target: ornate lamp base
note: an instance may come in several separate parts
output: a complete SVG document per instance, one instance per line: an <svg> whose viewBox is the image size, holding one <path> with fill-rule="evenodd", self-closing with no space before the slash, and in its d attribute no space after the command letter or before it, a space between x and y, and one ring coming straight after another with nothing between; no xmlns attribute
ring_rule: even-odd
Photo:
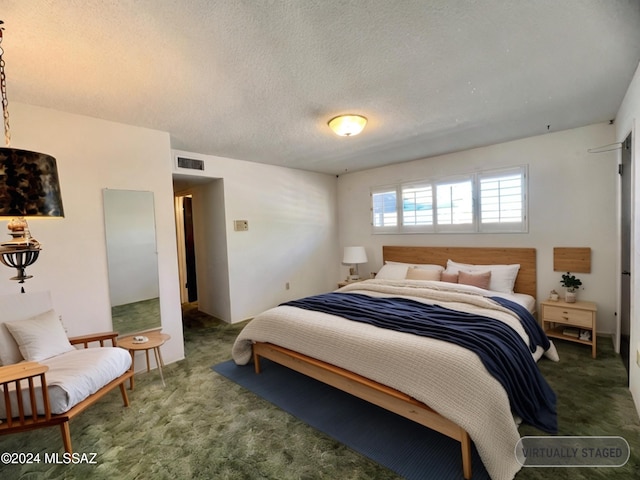
<svg viewBox="0 0 640 480"><path fill-rule="evenodd" d="M23 284L26 279L32 278L32 275L26 275L25 269L37 260L40 252L40 248L33 248L35 247L17 249L3 247L5 248L0 248L0 262L9 267L17 269L18 275L10 279L15 280Z"/></svg>

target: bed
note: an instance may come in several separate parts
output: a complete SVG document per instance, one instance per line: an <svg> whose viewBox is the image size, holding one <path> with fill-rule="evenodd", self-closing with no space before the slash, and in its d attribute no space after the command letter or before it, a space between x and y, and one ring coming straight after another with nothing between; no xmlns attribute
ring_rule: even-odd
<svg viewBox="0 0 640 480"><path fill-rule="evenodd" d="M495 480L512 479L521 466L515 458L514 449L519 437L517 427L521 419L553 434L554 396L534 363L543 355L557 361L555 349L536 323L532 326L520 318L526 315L530 323L535 306L536 282L536 251L529 248L399 247L386 245L383 249L384 265L375 279L350 284L331 293L286 303L256 316L240 333L233 346L232 357L238 365L253 361L259 374L261 357L272 360L390 410L459 441L461 446L461 470L464 478L471 479L471 441L475 445L491 478ZM459 330L445 338L391 328L377 323L388 317L412 319L424 309L456 317L448 320L465 329L469 318L481 317L474 335L491 335L494 329L503 332L518 351L506 353L502 360L486 360L485 355L502 355L501 348L492 347L484 337L474 345L452 343L468 335ZM515 407L512 397L520 393L508 382L518 382L520 375L537 390L529 396L542 398L528 412ZM502 285L486 283L486 265L518 266L509 292ZM437 270L454 273L467 280L472 276L472 284L459 284L430 279L432 275L414 270ZM509 379L493 375L495 364L504 363L507 357L506 374ZM489 276L497 282L503 279L502 271L494 269ZM485 287L502 287L503 291L488 290L475 284L481 276ZM374 312L366 322L356 318L368 309ZM421 320L410 328L424 328ZM337 310L324 310L327 304Z"/></svg>

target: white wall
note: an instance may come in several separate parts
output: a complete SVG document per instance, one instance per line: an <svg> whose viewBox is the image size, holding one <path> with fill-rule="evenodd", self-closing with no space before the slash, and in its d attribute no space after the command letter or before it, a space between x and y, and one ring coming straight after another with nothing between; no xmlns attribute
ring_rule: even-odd
<svg viewBox="0 0 640 480"><path fill-rule="evenodd" d="M12 147L39 151L55 156L57 163L66 218L31 220L30 225L33 234L44 246L37 262L26 271L35 276L24 284L27 291L50 290L55 309L60 313L70 336L112 329L108 280L102 192L103 188L152 191L155 199L162 327L172 338L163 348L163 357L167 363L184 358L181 312L178 285L170 141L167 133L16 103L10 103ZM19 284L9 279L16 272L0 264L0 294L19 293ZM6 228L6 222L0 222L0 231Z"/></svg>
<svg viewBox="0 0 640 480"><path fill-rule="evenodd" d="M640 169L637 164L640 157L640 141L637 130L638 120L640 116L640 67L638 67L616 117L616 141L623 142L631 131L632 133L633 150L632 155L632 168L633 172L632 187L634 192L632 196L632 232L631 291L631 306L630 319L631 323L630 340L630 359L629 386L637 409L640 414L640 368L636 362L636 351L640 349L640 316L638 309L640 302L640 282L635 280L640 269L640 197L638 193L640 186Z"/></svg>
<svg viewBox="0 0 640 480"><path fill-rule="evenodd" d="M617 242L616 199L617 153L589 154L587 149L613 143L614 127L607 124L599 124L582 128L559 132L422 160L341 175L338 184L340 246L365 245L369 260L368 264L360 266L361 275L379 269L382 263L382 245L494 246L533 247L537 249L538 299L546 298L551 288L560 291L561 272L553 272L553 247L592 247L592 270L590 274L577 274L585 288L579 292L579 298L598 302L597 326L601 333L615 331ZM373 235L370 223L370 187L379 185L392 184L414 179L438 177L522 164L529 165L529 232L520 234L447 234Z"/></svg>
<svg viewBox="0 0 640 480"><path fill-rule="evenodd" d="M198 308L202 311L228 322L232 322L232 317L229 275L229 264L227 244L227 226L225 212L224 179L216 179L206 184L201 185L193 191L193 217L197 267L198 301Z"/></svg>
<svg viewBox="0 0 640 480"><path fill-rule="evenodd" d="M224 281L228 281L228 318L222 317L224 321L237 322L254 316L262 311L286 300L336 289L340 269L338 247L336 189L337 180L334 176L219 157L201 155L185 152L174 152L178 155L205 161L205 173L175 168L176 173L223 179L224 202L219 197L221 184L217 184L217 192L211 191L212 186L200 186L192 189L195 210L201 204L198 195L208 197L204 202L213 209L213 203L224 209L224 215L212 211L203 215L214 220L219 233L220 218L224 220L226 243L216 241L216 251L209 250L200 256L203 240L196 248L199 290L198 295L202 296L200 281L208 283L205 300L210 303L207 296L216 295L211 290ZM249 231L234 231L234 220L248 220ZM225 248L228 274L216 263L223 257ZM203 311L214 306L199 305ZM205 248L209 249L210 242L205 238ZM205 237L217 234L209 231ZM285 289L288 282L291 289Z"/></svg>

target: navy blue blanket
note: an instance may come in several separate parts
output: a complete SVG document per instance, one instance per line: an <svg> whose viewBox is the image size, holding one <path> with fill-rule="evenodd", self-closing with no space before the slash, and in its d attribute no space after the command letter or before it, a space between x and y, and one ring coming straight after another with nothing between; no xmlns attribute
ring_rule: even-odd
<svg viewBox="0 0 640 480"><path fill-rule="evenodd" d="M515 313L519 316L522 325L530 340L530 345L529 347L532 353L535 352L537 346L541 346L545 352L550 346L550 341L534 317L526 308L519 304L510 300L500 297L488 297L490 298L504 307L507 308Z"/></svg>
<svg viewBox="0 0 640 480"><path fill-rule="evenodd" d="M466 348L477 354L487 369L504 387L508 395L512 411L527 423L548 433L557 433L556 396L540 372L525 342L512 328L500 321L480 315L456 311L436 305L429 305L406 298L379 298L361 294L332 292L283 303L286 305L330 314L392 330L416 334L450 342ZM525 329L537 331L531 324ZM547 339L540 329L540 334Z"/></svg>

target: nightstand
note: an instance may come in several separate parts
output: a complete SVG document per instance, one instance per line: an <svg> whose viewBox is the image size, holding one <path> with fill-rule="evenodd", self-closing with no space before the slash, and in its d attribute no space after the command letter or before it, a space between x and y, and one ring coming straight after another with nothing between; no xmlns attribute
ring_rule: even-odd
<svg viewBox="0 0 640 480"><path fill-rule="evenodd" d="M556 301L546 300L541 303L541 313L542 327L548 337L556 338L592 346L592 357L596 359L596 318L597 306L594 302L582 301L578 301L574 303L567 303L563 301ZM586 330L590 332L590 340L585 340L578 337L579 333Z"/></svg>
<svg viewBox="0 0 640 480"><path fill-rule="evenodd" d="M362 278L358 280L348 280L342 281L338 283L338 288L340 288L353 283L357 283L362 281L366 279L364 278Z"/></svg>

